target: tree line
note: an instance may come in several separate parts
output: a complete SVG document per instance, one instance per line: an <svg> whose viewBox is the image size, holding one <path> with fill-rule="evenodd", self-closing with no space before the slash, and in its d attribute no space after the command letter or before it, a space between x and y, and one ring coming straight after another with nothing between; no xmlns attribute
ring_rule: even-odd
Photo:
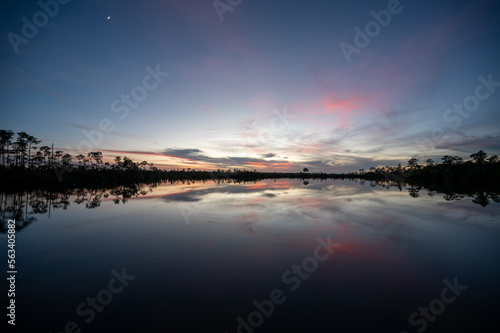
<svg viewBox="0 0 500 333"><path fill-rule="evenodd" d="M457 156L444 155L441 159L443 163L436 163L429 158L420 166L418 158L412 157L405 165L372 167L368 170L360 169L354 172L340 173L309 172L309 168L303 168L301 172L259 172L255 170L234 169L210 171L187 169L160 170L147 161L135 162L127 157L116 156L113 163L103 162L103 152L95 151L73 156L60 150L54 150L53 146L40 146L41 140L24 132L18 132L16 138L11 130L0 130L0 167L3 171L0 175L0 180L4 184L17 185L30 184L34 186L41 186L56 182L76 186L94 184L105 184L109 185L184 180L218 180L256 181L266 179L292 178L305 180L312 179L344 179L387 180L398 182L440 183L445 182L476 181L487 181L496 182L500 181L500 163L498 155L489 156L482 150L470 155L470 161Z"/></svg>
<svg viewBox="0 0 500 333"><path fill-rule="evenodd" d="M413 157L408 161L406 167L399 164L395 167L386 166L384 167L372 167L368 170L360 169L355 174L364 179L380 180L382 179L407 182L434 183L474 181L491 182L496 182L500 181L500 160L497 154L488 157L488 154L481 149L478 152L471 154L469 160L464 160L462 157L446 155L441 158L442 162L438 163L434 162L431 158L427 159L424 164L419 164L419 158Z"/></svg>
<svg viewBox="0 0 500 333"><path fill-rule="evenodd" d="M154 163L148 163L147 161L135 162L127 157L116 156L115 160L115 164L103 163L103 153L98 151L73 156L61 150L54 150L53 145L49 146L38 146L42 141L31 135L25 132L20 132L14 133L13 131L0 129L0 166L11 168L25 168L44 169L56 167L88 169L141 169L155 170ZM17 134L16 138L13 137Z"/></svg>

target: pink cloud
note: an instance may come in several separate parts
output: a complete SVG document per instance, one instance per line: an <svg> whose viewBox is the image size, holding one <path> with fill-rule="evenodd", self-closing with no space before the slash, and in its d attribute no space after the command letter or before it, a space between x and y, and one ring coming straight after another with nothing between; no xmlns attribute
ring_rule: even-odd
<svg viewBox="0 0 500 333"><path fill-rule="evenodd" d="M327 97L324 102L327 109L332 111L332 113L338 111L351 111L357 109L358 107L353 100L341 99L336 98L332 99L329 97Z"/></svg>

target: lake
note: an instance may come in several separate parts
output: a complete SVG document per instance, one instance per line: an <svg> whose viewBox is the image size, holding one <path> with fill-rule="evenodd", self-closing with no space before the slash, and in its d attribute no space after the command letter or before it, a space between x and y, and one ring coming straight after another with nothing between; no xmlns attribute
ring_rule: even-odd
<svg viewBox="0 0 500 333"><path fill-rule="evenodd" d="M299 180L267 180L253 183L180 183L105 190L75 190L57 193L42 190L0 195L2 220L1 249L7 254L7 219L16 218L16 330L22 332L370 332L494 332L500 307L500 204L496 194L480 193L475 197L446 195L419 188L359 181L333 180L304 182Z"/></svg>

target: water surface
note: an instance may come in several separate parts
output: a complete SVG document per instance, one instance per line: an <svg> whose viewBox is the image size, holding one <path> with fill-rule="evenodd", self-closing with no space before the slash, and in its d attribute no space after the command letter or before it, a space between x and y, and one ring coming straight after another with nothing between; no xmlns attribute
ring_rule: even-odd
<svg viewBox="0 0 500 333"><path fill-rule="evenodd" d="M68 322L73 322L83 332L362 332L469 332L489 332L497 324L500 272L500 207L497 196L485 193L472 197L451 196L405 186L387 186L342 180L304 183L297 180L270 180L254 183L180 183L130 189L125 187L103 191L91 190L69 191L63 194L43 191L1 195L3 222L15 216L18 225L16 249L18 275L16 299L17 309L17 329L26 331L63 332ZM450 290L444 294L449 303L441 301L445 282L465 286L454 295ZM124 273L129 276L122 288L115 276ZM418 309L430 306L434 307L427 318ZM101 300L93 310L88 298ZM6 236L4 232L0 237L6 254ZM320 246L329 239L336 246ZM271 297L280 304L269 306Z"/></svg>

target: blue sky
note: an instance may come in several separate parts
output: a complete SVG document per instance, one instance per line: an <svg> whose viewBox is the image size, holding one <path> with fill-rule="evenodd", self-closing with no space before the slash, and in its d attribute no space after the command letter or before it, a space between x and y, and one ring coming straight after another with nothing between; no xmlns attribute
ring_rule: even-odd
<svg viewBox="0 0 500 333"><path fill-rule="evenodd" d="M444 155L458 155L465 158L480 149L492 154L499 154L500 68L500 1L283 1L243 0L233 8L227 1L143 1L139 3L118 1L42 1L51 15L46 14L36 1L10 1L2 1L0 32L3 37L0 52L0 128L26 132L72 154L98 150L111 159L118 155L155 162L158 167L203 169L236 168L284 171L308 168L312 171L336 172L403 163L413 156L438 160ZM38 21L37 33L28 38L22 33L25 22L33 23ZM356 47L357 51L346 56L340 45ZM473 111L453 109L454 104L465 104ZM362 32L356 44L357 26ZM214 4L229 9L222 13ZM376 21L373 11L379 16L382 24Z"/></svg>

